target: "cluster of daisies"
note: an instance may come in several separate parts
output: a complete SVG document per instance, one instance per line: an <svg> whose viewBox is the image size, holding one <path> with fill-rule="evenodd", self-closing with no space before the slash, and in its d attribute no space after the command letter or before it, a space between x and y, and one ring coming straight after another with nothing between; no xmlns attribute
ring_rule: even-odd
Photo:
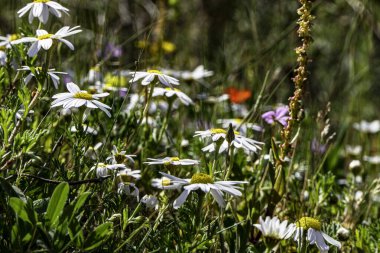
<svg viewBox="0 0 380 253"><path fill-rule="evenodd" d="M260 231L264 237L280 241L280 240L292 238L298 243L298 247L301 248L305 247L307 245L301 245L304 243L304 239L309 242L310 245L316 245L320 252L327 253L330 247L326 244L325 240L329 243L341 249L341 243L328 235L322 231L322 223L317 219L310 217L303 217L298 220L294 223L289 223L287 220L281 221L276 217L271 218L267 216L265 220L261 216L259 219L259 224L254 224L255 227L260 230ZM304 232L308 233L307 234L306 238L304 238Z"/></svg>

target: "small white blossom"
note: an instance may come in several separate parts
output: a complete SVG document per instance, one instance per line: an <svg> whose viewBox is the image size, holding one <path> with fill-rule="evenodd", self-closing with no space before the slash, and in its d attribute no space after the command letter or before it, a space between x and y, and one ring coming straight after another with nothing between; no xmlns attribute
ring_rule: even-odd
<svg viewBox="0 0 380 253"><path fill-rule="evenodd" d="M227 193L233 196L241 196L242 194L240 190L242 188L235 185L248 183L243 181L214 181L209 175L201 173L197 173L193 175L191 179L183 179L161 172L159 173L165 176L161 184L158 188L165 189L179 189L183 187L183 191L179 197L174 201L173 206L177 210L186 200L191 191L195 191L199 189L206 193L210 193L214 198L220 207L223 208L227 205L226 204L223 198L223 192Z"/></svg>
<svg viewBox="0 0 380 253"><path fill-rule="evenodd" d="M113 145L112 153L113 154L105 159L113 164L117 164L118 162L119 161L124 163L127 160L134 164L134 162L133 158L137 156L135 155L128 155L127 156L126 151L119 151L115 145Z"/></svg>
<svg viewBox="0 0 380 253"><path fill-rule="evenodd" d="M88 134L97 135L98 133L99 132L95 129L87 125L83 124L82 127L83 127L83 131ZM70 129L71 132L78 132L78 128L77 130L76 126L72 126Z"/></svg>
<svg viewBox="0 0 380 253"><path fill-rule="evenodd" d="M148 85L157 78L160 83L166 86L172 87L172 85L179 85L179 81L177 79L170 76L166 75L161 72L157 70L148 70L145 72L139 72L141 71L133 72L131 74L133 79L129 82L136 82L141 79L142 79L141 84L145 86Z"/></svg>
<svg viewBox="0 0 380 253"><path fill-rule="evenodd" d="M6 64L7 56L6 52L2 50L0 50L0 66L4 66Z"/></svg>
<svg viewBox="0 0 380 253"><path fill-rule="evenodd" d="M294 232L294 230L295 224L291 223L292 224L288 224L288 221L286 220L282 222L276 217L271 218L267 216L265 220L263 220L261 216L259 219L259 223L261 224L256 224L252 225L257 228L262 232L263 236L268 237L275 239L281 240L283 239L287 239L292 236L292 232Z"/></svg>
<svg viewBox="0 0 380 253"><path fill-rule="evenodd" d="M12 41L16 40L18 39L18 35L16 34L8 34L6 37L2 36L0 36L0 47L11 48L12 44L11 46Z"/></svg>
<svg viewBox="0 0 380 253"><path fill-rule="evenodd" d="M56 69L48 69L47 71L48 77L49 75L51 79L55 88L58 89L59 80L60 80L59 76L56 75L59 74L68 74L65 72L59 72L54 70ZM35 75L29 66L22 66L22 68L17 70L22 71L30 71L30 72L24 79L25 84L28 84L32 77L35 77ZM41 67L35 67L34 70L35 71L37 75L39 75L42 69Z"/></svg>
<svg viewBox="0 0 380 253"><path fill-rule="evenodd" d="M173 95L176 95L182 103L186 105L187 106L191 104L194 104L190 97L189 97L184 93L178 89L172 88L163 88L157 87L156 89L155 87L152 95L153 97L160 96L173 97Z"/></svg>
<svg viewBox="0 0 380 253"><path fill-rule="evenodd" d="M58 3L54 1L46 0L35 0L31 3L29 3L24 7L18 11L19 17L20 17L24 16L29 10L29 18L28 16L29 23L32 23L33 19L33 18L38 17L40 21L41 22L45 24L48 21L49 13L51 13L57 17L59 18L62 16L61 11L67 14L69 10Z"/></svg>
<svg viewBox="0 0 380 253"><path fill-rule="evenodd" d="M179 78L185 80L197 80L212 76L214 73L213 71L207 70L205 69L203 65L199 65L192 71L181 71L167 70L163 70L164 73L169 75L173 75L174 77Z"/></svg>
<svg viewBox="0 0 380 253"><path fill-rule="evenodd" d="M120 194L124 194L133 196L137 198L137 201L139 201L139 190L134 183L128 182L120 182L118 185L118 193Z"/></svg>
<svg viewBox="0 0 380 253"><path fill-rule="evenodd" d="M361 132L366 133L372 133L372 134L376 133L380 131L380 120L376 120L371 122L368 122L364 120L359 123L355 123L353 124L353 128Z"/></svg>
<svg viewBox="0 0 380 253"><path fill-rule="evenodd" d="M69 92L67 93L60 93L53 96L54 100L51 107L63 106L64 109L71 108L76 108L80 107L84 105L89 108L93 109L98 108L107 114L108 117L112 117L109 111L112 108L105 104L98 101L99 98L104 97L109 95L109 93L91 94L86 91L80 90L76 84L71 82L72 83L67 83L67 88Z"/></svg>
<svg viewBox="0 0 380 253"><path fill-rule="evenodd" d="M72 43L64 38L73 35L82 31L83 30L78 30L79 26L76 26L71 28L68 26L64 26L54 34L51 34L44 30L40 29L36 30L36 37L26 37L16 40L12 41L11 44L28 43L33 43L31 47L29 48L28 52L28 56L31 57L35 56L39 51L42 47L45 50L49 50L53 43L53 40L57 40L63 43L67 46L72 50L74 50L74 47Z"/></svg>
<svg viewBox="0 0 380 253"><path fill-rule="evenodd" d="M159 164L168 165L172 165L176 166L181 165L198 165L199 163L199 161L198 160L186 159L181 159L177 157L166 157L162 159L160 159L148 158L149 162L145 162L146 164L151 165Z"/></svg>
<svg viewBox="0 0 380 253"><path fill-rule="evenodd" d="M374 156L365 156L364 155L363 160L371 164L377 165L380 164L380 156L378 155Z"/></svg>
<svg viewBox="0 0 380 253"><path fill-rule="evenodd" d="M341 243L331 237L325 233L321 231L321 223L319 220L309 217L303 217L298 220L292 230L293 230L292 234L295 233L294 240L298 242L300 248L302 247L301 242L302 244L302 238L304 235L304 231L307 230L307 236L306 238L310 245L316 244L316 245L320 252L327 253L330 247L325 243L325 240L336 247L341 248Z"/></svg>
<svg viewBox="0 0 380 253"><path fill-rule="evenodd" d="M228 148L228 143L226 137L227 131L223 129L216 128L203 131L196 131L194 137L199 137L203 138L210 137L214 143L212 143L201 150L207 152L215 152L216 143L220 142L218 140L222 138L224 140L218 145L220 145L219 149L219 153L225 152ZM257 153L262 148L258 145L263 145L264 143L256 141L257 140L250 139L241 135L237 132L234 133L234 138L231 142L231 145L238 149L242 149L246 152L253 152Z"/></svg>
<svg viewBox="0 0 380 253"><path fill-rule="evenodd" d="M96 173L97 177L105 177L109 175L108 172L111 171L118 169L126 169L126 165L122 164L115 164L109 165L111 164L98 163L98 164L94 166L89 170L91 171L95 169L96 169Z"/></svg>
<svg viewBox="0 0 380 253"><path fill-rule="evenodd" d="M150 195L144 195L142 199L141 198L141 202L145 204L146 206L146 207L150 208L154 208L156 211L159 207L159 202L156 196Z"/></svg>

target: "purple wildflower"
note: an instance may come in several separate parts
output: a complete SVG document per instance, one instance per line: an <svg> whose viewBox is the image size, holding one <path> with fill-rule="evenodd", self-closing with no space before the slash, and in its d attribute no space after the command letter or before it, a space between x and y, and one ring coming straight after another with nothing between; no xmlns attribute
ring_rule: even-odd
<svg viewBox="0 0 380 253"><path fill-rule="evenodd" d="M273 124L276 122L277 122L284 126L287 126L287 121L289 117L288 112L289 114L289 110L288 106L279 106L281 107L277 107L274 111L269 111L263 114L262 113L262 117L267 123L272 125Z"/></svg>
<svg viewBox="0 0 380 253"><path fill-rule="evenodd" d="M112 43L108 43L105 49L105 54L107 55L111 55L113 57L118 58L122 56L123 50L122 52L122 47L120 45L116 45Z"/></svg>

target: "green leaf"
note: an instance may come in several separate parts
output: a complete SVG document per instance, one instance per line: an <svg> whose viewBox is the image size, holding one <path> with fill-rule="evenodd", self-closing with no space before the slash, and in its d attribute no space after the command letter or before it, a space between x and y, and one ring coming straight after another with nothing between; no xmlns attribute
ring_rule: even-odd
<svg viewBox="0 0 380 253"><path fill-rule="evenodd" d="M94 249L98 247L111 235L113 226L113 223L109 222L100 225L92 232L90 234L86 239L85 242L85 251L89 251Z"/></svg>
<svg viewBox="0 0 380 253"><path fill-rule="evenodd" d="M20 199L15 197L11 197L10 200L10 205L11 207L18 216L20 218L26 222L30 223L31 224L35 224L35 217L33 217L34 210L33 212L28 212L27 208L27 204Z"/></svg>
<svg viewBox="0 0 380 253"><path fill-rule="evenodd" d="M55 223L58 219L64 207L67 200L69 191L69 187L68 183L64 182L62 183L61 183L56 187L50 200L47 208L46 217L50 222L50 225L54 225Z"/></svg>

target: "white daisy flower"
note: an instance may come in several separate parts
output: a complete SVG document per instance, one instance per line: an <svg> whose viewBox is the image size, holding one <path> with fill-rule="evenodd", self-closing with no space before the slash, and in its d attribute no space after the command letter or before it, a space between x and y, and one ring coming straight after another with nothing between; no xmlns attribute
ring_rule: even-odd
<svg viewBox="0 0 380 253"><path fill-rule="evenodd" d="M217 123L222 125L223 128L228 128L230 124L231 124L233 128L236 128L240 126L241 125L241 126L239 130L240 131L244 133L246 133L248 128L258 132L262 132L263 131L263 127L260 126L255 124L246 122L242 124L243 120L239 118L234 118L232 119L219 119L218 118Z"/></svg>
<svg viewBox="0 0 380 253"><path fill-rule="evenodd" d="M294 231L295 224L291 223L292 224L288 224L288 221L286 220L282 222L276 217L271 218L267 216L264 222L261 216L259 219L259 223L261 224L255 224L253 225L261 231L264 237L267 237L280 240L285 239L287 239L292 236L292 234Z"/></svg>
<svg viewBox="0 0 380 253"><path fill-rule="evenodd" d="M82 126L85 133L95 135L99 134L97 133L99 132L95 129L85 124L82 125ZM78 128L77 130L76 126L72 126L70 129L71 132L78 132Z"/></svg>
<svg viewBox="0 0 380 253"><path fill-rule="evenodd" d="M122 163L126 163L127 160L134 164L134 162L133 158L137 156L135 155L128 155L127 156L126 151L120 151L120 153L115 145L113 145L112 153L113 154L105 159L113 164Z"/></svg>
<svg viewBox="0 0 380 253"><path fill-rule="evenodd" d="M233 196L241 196L242 194L239 190L242 188L235 185L239 184L243 184L248 183L243 181L216 181L215 183L211 176L203 173L197 173L193 175L191 179L183 179L161 172L160 172L164 177L161 187L157 188L168 189L175 189L182 188L182 185L184 190L178 198L174 201L173 206L177 210L186 200L191 191L195 191L199 189L206 193L210 193L214 198L220 207L222 208L226 206L226 204L223 198L223 192L227 193Z"/></svg>
<svg viewBox="0 0 380 253"><path fill-rule="evenodd" d="M205 69L203 65L199 65L192 71L181 71L167 70L163 70L164 73L169 75L173 75L175 77L185 80L197 80L212 76L214 73L213 71L207 70Z"/></svg>
<svg viewBox="0 0 380 253"><path fill-rule="evenodd" d="M166 86L172 87L172 83L174 85L179 85L179 80L170 76L164 74L160 71L156 70L148 70L145 72L135 72L131 73L133 79L129 82L135 82L141 79L142 79L141 84L145 86L148 85L158 77L158 81Z"/></svg>
<svg viewBox="0 0 380 253"><path fill-rule="evenodd" d="M198 165L200 162L198 160L186 159L181 159L178 157L167 157L160 159L148 158L149 162L143 162L149 165L162 164L167 166L170 165L178 166L179 165Z"/></svg>
<svg viewBox="0 0 380 253"><path fill-rule="evenodd" d="M28 57L32 57L36 55L42 47L45 50L49 50L52 45L54 39L64 43L72 50L74 50L73 44L64 38L73 35L82 31L83 30L78 30L79 26L76 26L71 28L68 26L64 26L54 34L51 34L44 30L40 29L36 30L36 37L25 37L11 42L11 44L28 43L34 42L28 51Z"/></svg>
<svg viewBox="0 0 380 253"><path fill-rule="evenodd" d="M194 104L190 97L189 97L184 93L178 89L172 88L164 88L156 87L158 88L154 88L152 96L154 97L159 96L165 96L170 98L171 97L174 95L176 95L182 103L186 105L186 106L190 104Z"/></svg>
<svg viewBox="0 0 380 253"><path fill-rule="evenodd" d="M58 75L56 74L63 74L67 75L69 73L55 71L55 69L48 69L47 73L50 77L53 82L55 88L57 89L58 87L59 81L60 79ZM30 71L30 72L24 79L25 84L28 84L32 77L35 77L35 75L29 66L22 66L22 68L17 70L22 71ZM42 70L42 67L35 67L34 70L37 75L40 75Z"/></svg>
<svg viewBox="0 0 380 253"><path fill-rule="evenodd" d="M146 206L146 207L150 208L154 208L156 211L159 207L159 202L156 196L152 195L144 195L142 199L141 198L141 202L145 204Z"/></svg>
<svg viewBox="0 0 380 253"><path fill-rule="evenodd" d="M94 166L89 170L91 171L95 169L96 169L96 173L97 177L105 177L109 175L108 172L111 171L118 169L127 169L125 164L110 164L98 163L98 164Z"/></svg>
<svg viewBox="0 0 380 253"><path fill-rule="evenodd" d="M380 131L380 120L376 120L371 122L368 122L364 120L359 123L355 123L353 124L353 128L361 132L366 133L372 133L372 134L376 133Z"/></svg>
<svg viewBox="0 0 380 253"><path fill-rule="evenodd" d="M123 169L118 172L117 175L119 177L123 179L125 177L133 177L135 179L140 179L141 177L141 170L133 170L129 168L123 167Z"/></svg>
<svg viewBox="0 0 380 253"><path fill-rule="evenodd" d="M94 108L98 108L107 114L108 117L112 117L109 111L112 108L105 104L98 101L99 98L108 96L110 93L90 94L86 91L80 90L78 86L74 83L71 82L66 84L69 93L60 93L53 96L54 100L51 107L63 106L64 109L71 108L76 108L80 107L84 105L89 108L93 109Z"/></svg>
<svg viewBox="0 0 380 253"><path fill-rule="evenodd" d="M349 155L358 156L362 151L362 146L356 145L358 146L355 146L347 145L345 148L346 153Z"/></svg>
<svg viewBox="0 0 380 253"><path fill-rule="evenodd" d="M223 129L218 128L215 128L204 131L196 131L194 137L199 137L203 138L210 137L214 143L212 143L201 150L207 152L214 152L215 150L216 142L220 145L219 149L219 153L225 152L228 148L228 143L226 139L227 131ZM264 143L242 136L238 131L234 131L234 140L231 141L231 145L238 149L244 149L245 152L253 152L257 153L262 148L258 145L263 145ZM221 141L218 140L221 139Z"/></svg>
<svg viewBox="0 0 380 253"><path fill-rule="evenodd" d="M6 37L2 36L0 36L0 47L12 48L11 47L11 43L19 38L19 35L15 34L8 34Z"/></svg>
<svg viewBox="0 0 380 253"><path fill-rule="evenodd" d="M7 59L7 55L5 51L1 50L0 51L0 66L4 66L6 63Z"/></svg>
<svg viewBox="0 0 380 253"><path fill-rule="evenodd" d="M119 194L123 194L130 195L136 197L137 201L139 201L139 190L134 183L128 182L120 182L118 185L118 190L117 190Z"/></svg>
<svg viewBox="0 0 380 253"><path fill-rule="evenodd" d="M363 158L363 160L371 164L377 165L380 164L380 157L379 155L371 156L366 156L366 154Z"/></svg>
<svg viewBox="0 0 380 253"><path fill-rule="evenodd" d="M41 22L45 24L48 21L49 13L51 13L57 17L59 18L62 16L61 11L67 14L69 10L58 3L54 1L46 0L35 0L31 3L28 3L25 7L21 8L17 13L20 17L24 16L29 10L29 23L32 23L33 19L33 18L38 17L40 21Z"/></svg>
<svg viewBox="0 0 380 253"><path fill-rule="evenodd" d="M304 231L307 230L307 236L306 238L310 245L314 244L318 247L319 251L323 253L328 253L329 247L325 242L325 240L336 247L341 248L341 243L328 235L321 231L322 226L320 221L314 218L308 217L303 217L297 221L293 230L292 235L295 231L294 240L298 242L300 248L301 247L302 239L304 235Z"/></svg>

